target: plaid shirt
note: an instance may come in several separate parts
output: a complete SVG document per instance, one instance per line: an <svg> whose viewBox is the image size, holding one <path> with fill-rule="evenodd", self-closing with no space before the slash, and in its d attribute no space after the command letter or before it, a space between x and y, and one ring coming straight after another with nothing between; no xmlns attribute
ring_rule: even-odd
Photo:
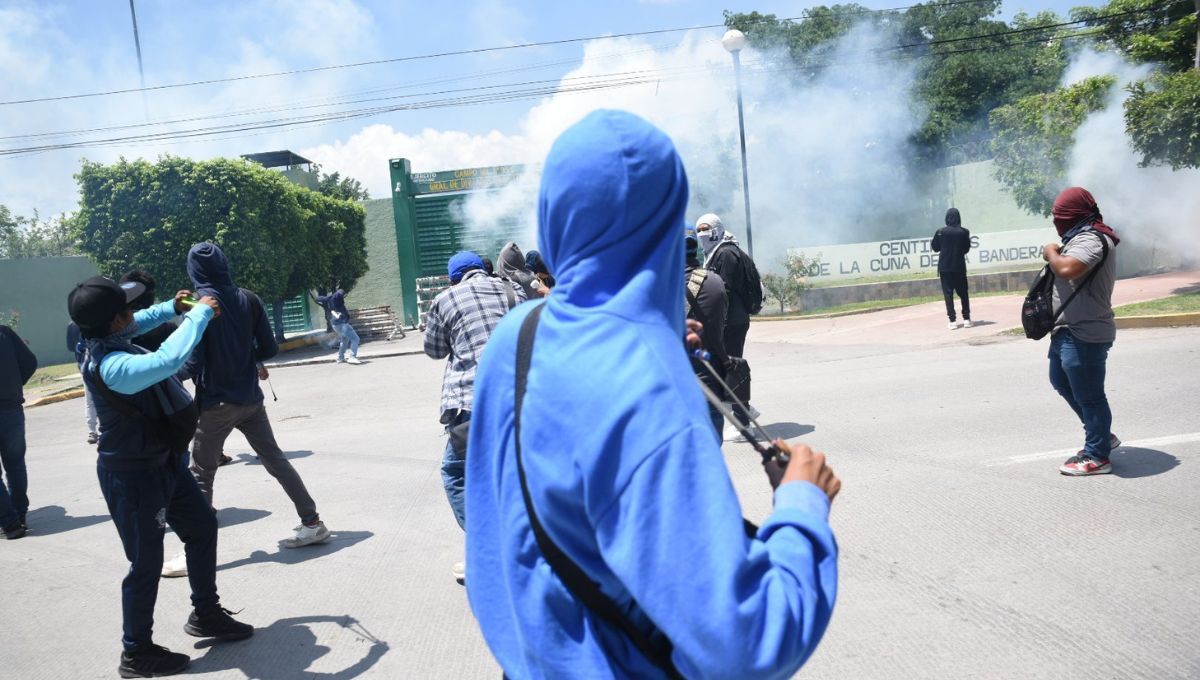
<svg viewBox="0 0 1200 680"><path fill-rule="evenodd" d="M459 283L440 293L434 301L427 315L424 339L424 352L433 359L449 358L444 373L440 411L471 410L473 397L473 385L479 357L493 330L510 308L509 298L504 289L511 289L513 305L527 299L520 288L503 279L491 277L484 272L478 270L467 273Z"/></svg>

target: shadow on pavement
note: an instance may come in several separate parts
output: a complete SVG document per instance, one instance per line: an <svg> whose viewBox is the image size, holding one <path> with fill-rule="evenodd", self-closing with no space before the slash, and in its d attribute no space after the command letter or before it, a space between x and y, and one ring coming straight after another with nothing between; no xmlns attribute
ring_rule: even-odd
<svg viewBox="0 0 1200 680"><path fill-rule="evenodd" d="M217 513L218 526L223 528L256 521L271 515L270 511L259 509L255 509L232 507L219 509Z"/></svg>
<svg viewBox="0 0 1200 680"><path fill-rule="evenodd" d="M256 454L251 452L237 453L235 461L231 464L239 463L249 465L260 465L261 463ZM293 451L284 451L284 457L288 460L293 460L308 457L315 453L311 450L297 450Z"/></svg>
<svg viewBox="0 0 1200 680"><path fill-rule="evenodd" d="M264 551L255 551L248 557L218 566L217 571L224 571L251 564L271 563L288 564L296 564L311 559L315 559L332 554L356 544L373 536L373 532L367 531L332 531L329 539L322 543L291 549L280 546L275 553L268 553Z"/></svg>
<svg viewBox="0 0 1200 680"><path fill-rule="evenodd" d="M1125 446L1116 451L1112 457L1112 463L1113 475L1123 478L1138 478L1152 476L1167 472L1180 465L1180 460L1172 455L1158 450Z"/></svg>
<svg viewBox="0 0 1200 680"><path fill-rule="evenodd" d="M811 425L806 425L793 422L782 422L763 425L763 429L769 436L772 440L777 439L790 439L803 436L815 431L815 427Z"/></svg>
<svg viewBox="0 0 1200 680"><path fill-rule="evenodd" d="M107 515L71 517L62 506L51 505L29 511L27 515L27 523L29 527L29 536L33 537L57 534L83 528L105 522L111 518Z"/></svg>
<svg viewBox="0 0 1200 680"><path fill-rule="evenodd" d="M1196 282L1194 283L1177 288L1171 292L1175 295L1180 295L1200 292L1200 282Z"/></svg>
<svg viewBox="0 0 1200 680"><path fill-rule="evenodd" d="M279 620L265 628L256 628L254 636L244 644L222 645L210 639L195 643L195 649L215 648L204 656L193 660L191 667L192 672L217 672L227 670L239 670L245 677L260 680L291 680L295 678L318 680L351 680L370 670L389 650L388 644L372 635L354 617L313 615ZM318 644L319 640L334 640L343 645L358 648L368 645L357 662L343 669L332 672L315 672L307 669L333 650L330 646ZM328 629L331 625L343 627L355 637L332 635Z"/></svg>

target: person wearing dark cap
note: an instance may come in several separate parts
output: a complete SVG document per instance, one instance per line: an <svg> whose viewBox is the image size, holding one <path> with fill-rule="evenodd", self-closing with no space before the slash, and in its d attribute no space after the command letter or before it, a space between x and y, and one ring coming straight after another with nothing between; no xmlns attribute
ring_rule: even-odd
<svg viewBox="0 0 1200 680"><path fill-rule="evenodd" d="M8 540L19 539L27 532L26 515L29 506L25 457L26 449L23 387L37 370L37 360L26 344L9 326L0 324L0 465L4 479L0 480L0 528Z"/></svg>
<svg viewBox="0 0 1200 680"><path fill-rule="evenodd" d="M164 530L169 524L186 546L193 610L183 630L192 636L236 641L253 635L253 627L232 618L220 605L216 584L217 519L188 469L188 447L195 427L196 411L193 400L176 375L220 309L218 301L206 295L196 304L188 305L189 291L179 291L174 299L134 313L128 305L146 291L143 285L132 281L121 285L105 277L94 277L77 285L68 296L69 317L78 325L87 346L83 377L95 394L100 425L97 470L100 487L131 566L122 583L123 633L119 672L122 677L156 677L178 673L188 666L189 658L152 642L153 616L162 564ZM178 329L153 353L131 343L130 339L184 313Z"/></svg>
<svg viewBox="0 0 1200 680"><path fill-rule="evenodd" d="M456 520L461 528L465 526L464 496L465 480L465 431L470 420L473 396L474 375L481 354L493 330L505 314L525 298L525 293L518 284L485 274L482 258L474 252L462 251L449 258L448 271L451 287L441 292L434 300L427 315L424 348L426 354L435 360L447 359L440 402L440 420L450 437L444 451L441 472L444 488ZM458 562L453 570L456 579L462 584L466 567Z"/></svg>
<svg viewBox="0 0 1200 680"><path fill-rule="evenodd" d="M193 378L197 387L200 414L193 450L192 471L206 499L212 504L216 475L226 440L235 428L244 435L265 469L280 485L293 504L300 521L293 534L279 543L285 548L298 548L326 541L332 534L321 519L315 502L303 481L277 443L268 417L259 383L266 375L258 364L275 356L278 348L261 301L253 292L237 287L231 277L227 260L222 250L214 243L198 243L191 248L187 262L188 272L199 293L219 300L223 314L219 321L210 325L183 370L183 374Z"/></svg>
<svg viewBox="0 0 1200 680"><path fill-rule="evenodd" d="M496 269L499 276L512 282L522 289L526 299L534 299L548 295L550 290L530 268L526 259L519 247L513 242L508 242L502 248L496 260Z"/></svg>
<svg viewBox="0 0 1200 680"><path fill-rule="evenodd" d="M961 301L963 321L962 326L968 328L972 326L969 301L967 273L965 257L971 246L970 232L961 226L960 212L955 208L949 208L945 215L945 226L936 232L931 243L932 250L939 253L938 270L949 320L948 328L953 330L958 328L954 303L954 294L958 295Z"/></svg>

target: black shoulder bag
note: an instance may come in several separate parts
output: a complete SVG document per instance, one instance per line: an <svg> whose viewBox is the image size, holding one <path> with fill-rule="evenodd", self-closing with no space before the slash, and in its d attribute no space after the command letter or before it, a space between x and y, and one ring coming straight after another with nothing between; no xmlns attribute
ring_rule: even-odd
<svg viewBox="0 0 1200 680"><path fill-rule="evenodd" d="M1027 339L1040 340L1053 330L1058 319L1073 300L1091 282L1103 265L1109 254L1109 247L1106 238L1103 234L1099 234L1103 251L1102 257L1085 279L1072 293L1056 312L1053 309L1053 292L1055 276L1049 264L1044 267L1035 278L1025 299L1022 308L1022 323Z"/></svg>
<svg viewBox="0 0 1200 680"><path fill-rule="evenodd" d="M514 432L517 466L524 502L538 547L546 560L568 590L588 608L597 614L610 625L624 632L647 659L672 679L683 679L670 658L674 647L663 635L660 642L652 641L646 633L635 626L587 574L559 548L547 534L538 517L531 498L522 461L520 431L522 405L538 322L545 305L537 305L523 321L518 338L515 369Z"/></svg>

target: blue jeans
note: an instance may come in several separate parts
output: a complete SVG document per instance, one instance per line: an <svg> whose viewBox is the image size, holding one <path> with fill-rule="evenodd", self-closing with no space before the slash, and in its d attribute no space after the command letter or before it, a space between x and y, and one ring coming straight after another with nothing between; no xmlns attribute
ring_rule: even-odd
<svg viewBox="0 0 1200 680"><path fill-rule="evenodd" d="M1049 352L1049 376L1052 386L1060 393L1082 422L1085 432L1085 444L1082 455L1093 459L1108 460L1111 449L1111 429L1112 415L1104 390L1107 356L1112 343L1091 343L1078 340L1067 328L1053 334Z"/></svg>
<svg viewBox="0 0 1200 680"><path fill-rule="evenodd" d="M452 510L459 525L465 530L465 455L455 451L448 437L440 470L445 491ZM470 421L470 411L459 411L457 415L445 425L448 432L453 426Z"/></svg>
<svg viewBox="0 0 1200 680"><path fill-rule="evenodd" d="M345 351L348 343L350 346L350 351L352 356L356 357L359 346L360 339L356 332L350 323L334 323L333 328L339 337L339 345L338 360L344 359Z"/></svg>
<svg viewBox="0 0 1200 680"><path fill-rule="evenodd" d="M4 479L0 481L0 527L7 527L19 521L24 522L29 505L27 494L27 475L25 461L26 446L25 435L25 417L22 407L0 409L0 465L3 469Z"/></svg>
<svg viewBox="0 0 1200 680"><path fill-rule="evenodd" d="M152 469L116 471L97 465L97 472L101 490L130 564L129 570L122 582L123 646L128 651L139 650L152 642L153 617L163 562L163 540L166 526L170 525L184 544L192 604L198 616L216 611L219 602L216 585L217 523L215 513L203 495L188 468L188 455L171 456L167 463Z"/></svg>

